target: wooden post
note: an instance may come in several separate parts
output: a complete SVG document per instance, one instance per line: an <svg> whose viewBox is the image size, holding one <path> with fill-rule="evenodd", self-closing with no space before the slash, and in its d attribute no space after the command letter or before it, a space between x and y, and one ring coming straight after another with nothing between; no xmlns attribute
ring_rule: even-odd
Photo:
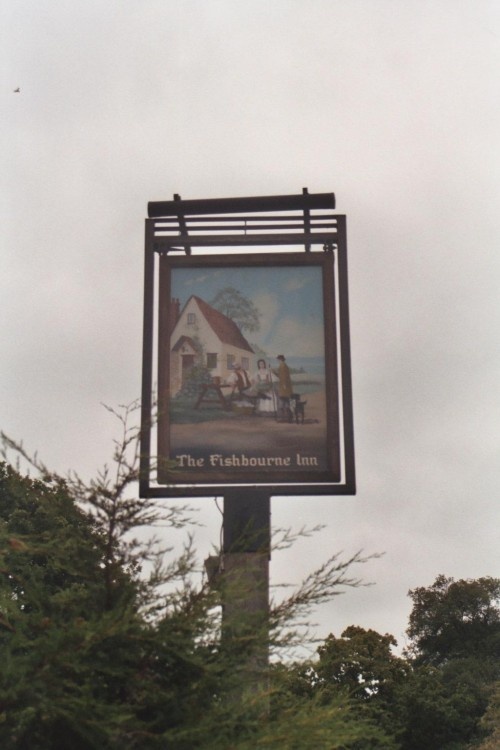
<svg viewBox="0 0 500 750"><path fill-rule="evenodd" d="M261 690L267 687L267 673L269 653L268 637L269 633L269 570L270 548L270 497L267 491L254 488L243 488L226 491L224 498L222 599L223 604L222 627L222 646L233 662L239 678L240 694Z"/></svg>

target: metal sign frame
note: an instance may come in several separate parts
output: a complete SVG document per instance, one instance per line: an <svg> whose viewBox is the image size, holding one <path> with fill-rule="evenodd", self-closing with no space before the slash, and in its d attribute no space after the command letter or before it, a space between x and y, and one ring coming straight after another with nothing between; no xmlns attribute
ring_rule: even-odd
<svg viewBox="0 0 500 750"><path fill-rule="evenodd" d="M302 195L183 201L176 195L174 201L149 204L146 222L144 296L143 367L141 434L140 493L142 497L179 497L224 495L231 490L257 488L273 495L355 495L355 474L348 307L346 217L332 213L335 203L333 193L310 195L305 188ZM214 467L194 451L182 449L181 460L172 447L171 435L176 435L170 408L172 397L171 367L175 354L170 338L173 328L171 301L176 278L205 270L230 273L236 270L251 279L265 268L284 274L319 269L324 314L326 421L326 463L322 468L310 467L306 457L305 468L291 470L282 461L263 470L247 450L243 455L243 469L236 452L226 468L214 457ZM197 402L207 397L221 399L222 409L227 402L219 385L220 378L214 378L214 384L201 389ZM189 353L194 342L187 335L177 337L177 346ZM205 312L210 311L206 301L194 298ZM156 399L152 391L155 371L158 377ZM151 452L156 437L157 452Z"/></svg>

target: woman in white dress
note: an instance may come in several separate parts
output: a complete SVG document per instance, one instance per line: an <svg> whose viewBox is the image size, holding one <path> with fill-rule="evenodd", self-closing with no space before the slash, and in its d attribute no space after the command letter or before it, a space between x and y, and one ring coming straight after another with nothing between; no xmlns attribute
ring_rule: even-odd
<svg viewBox="0 0 500 750"><path fill-rule="evenodd" d="M276 412L276 402L277 398L274 390L273 385L277 380L276 376L267 367L264 359L259 359L257 363L257 370L252 377L252 382L258 393L257 406L257 414L266 415L274 415Z"/></svg>

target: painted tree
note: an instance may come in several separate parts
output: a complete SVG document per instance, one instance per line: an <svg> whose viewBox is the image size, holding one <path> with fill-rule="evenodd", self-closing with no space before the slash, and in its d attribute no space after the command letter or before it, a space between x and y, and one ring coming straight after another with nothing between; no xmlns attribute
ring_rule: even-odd
<svg viewBox="0 0 500 750"><path fill-rule="evenodd" d="M261 314L253 302L235 288L231 287L225 287L218 292L209 304L213 307L221 312L236 323L241 331L254 332L260 330L260 320Z"/></svg>

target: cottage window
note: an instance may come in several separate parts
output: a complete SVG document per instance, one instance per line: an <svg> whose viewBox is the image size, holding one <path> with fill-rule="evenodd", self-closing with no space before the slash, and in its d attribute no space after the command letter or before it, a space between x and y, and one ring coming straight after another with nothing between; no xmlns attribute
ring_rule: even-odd
<svg viewBox="0 0 500 750"><path fill-rule="evenodd" d="M187 324L189 325L193 325L195 324L196 318L195 313L188 313L187 316Z"/></svg>
<svg viewBox="0 0 500 750"><path fill-rule="evenodd" d="M231 354L228 354L227 357L227 369L229 370L234 368L235 360L235 355Z"/></svg>
<svg viewBox="0 0 500 750"><path fill-rule="evenodd" d="M242 357L241 363L243 369L248 370L250 366L250 363L249 358L245 357Z"/></svg>

